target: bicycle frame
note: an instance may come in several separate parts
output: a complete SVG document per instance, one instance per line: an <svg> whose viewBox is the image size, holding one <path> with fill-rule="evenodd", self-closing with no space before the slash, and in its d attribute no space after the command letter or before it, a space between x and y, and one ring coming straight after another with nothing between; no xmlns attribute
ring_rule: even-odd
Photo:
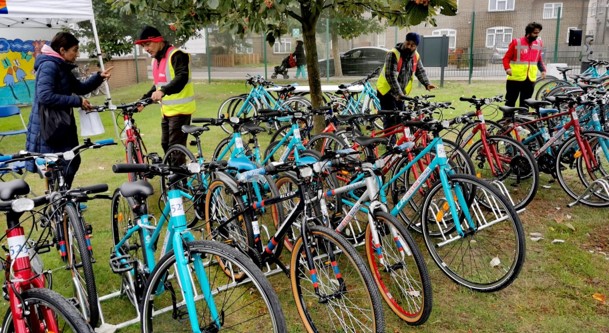
<svg viewBox="0 0 609 333"><path fill-rule="evenodd" d="M287 147L285 153L280 157L279 161L287 161L289 156L293 152L294 156L294 160L297 164L301 163L301 159L298 152L306 149L303 144L301 138L300 133L300 129L297 122L293 121L290 131L283 137L275 147L262 162L261 165L266 165L270 160L271 156L276 153L279 148L283 146L287 143Z"/></svg>
<svg viewBox="0 0 609 333"><path fill-rule="evenodd" d="M136 151L136 158L138 164L144 164L144 157L147 151L145 146L143 142L140 137L139 132L133 120L132 114L124 112L123 117L125 127L124 132L125 130L126 138L122 141L124 141L125 150L128 144L129 143L133 143ZM125 159L127 163L131 163L128 159L128 153L129 152L125 151Z"/></svg>

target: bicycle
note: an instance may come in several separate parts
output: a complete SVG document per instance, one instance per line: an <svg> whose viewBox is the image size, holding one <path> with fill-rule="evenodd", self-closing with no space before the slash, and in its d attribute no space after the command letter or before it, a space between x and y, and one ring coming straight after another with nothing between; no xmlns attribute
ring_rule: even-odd
<svg viewBox="0 0 609 333"><path fill-rule="evenodd" d="M84 318L88 320L92 327L96 327L100 318L100 313L97 292L93 270L94 257L90 238L93 232L92 224L87 224L83 214L83 203L94 198L110 198L106 196L88 197L88 194L105 192L108 188L106 184L100 184L82 188L71 189L64 180L64 171L74 158L83 151L89 149L94 149L117 144L111 139L94 142L86 138L82 144L64 153L34 153L26 152L16 155L22 158L36 158L35 163L39 171L45 178L46 193L54 198L45 209L43 223L49 225L52 236L62 260L71 274L71 282L74 286L73 291L76 302Z"/></svg>
<svg viewBox="0 0 609 333"><path fill-rule="evenodd" d="M193 331L214 332L224 330L251 331L252 327L265 331L286 332L287 328L279 301L271 286L262 273L247 257L225 244L207 241L197 241L188 229L183 208L182 193L171 181L166 194L168 201L157 224L153 225L145 203L148 196L152 194L152 188L144 179L136 182L125 182L115 193L112 206L114 246L112 252L111 263L112 271L123 276L123 284L139 315L143 332L156 331ZM118 164L113 166L113 171L118 173L139 172L152 176L187 178L201 170L199 163L191 163L188 168L193 168L192 172L182 166L178 167L161 164ZM221 267L244 274L246 279L240 282L223 273ZM157 244L163 228L167 230L162 244L161 257L157 262L155 255ZM217 166L213 162L203 166L213 171ZM147 280L145 287L141 283L137 288L133 282ZM182 321L188 321L190 325L183 325Z"/></svg>
<svg viewBox="0 0 609 333"><path fill-rule="evenodd" d="M555 129L551 136L548 127L540 127L539 132L543 139L543 144L532 154L539 162L541 171L551 174L553 178L558 180L561 187L570 197L589 206L596 207L604 207L609 205L609 198L602 189L593 192L585 197L588 188L595 180L605 178L609 173L609 135L601 131L591 130L583 130L580 124L578 112L575 106L579 103L586 104L591 103L577 97L569 96L552 96L547 98L549 102L560 106L563 102L568 104L567 110L561 112L559 107L542 115L540 107L547 106L547 102L529 100L528 104L536 109L539 117L533 121L519 123L506 127L506 131L513 132L517 127L531 123L539 123L556 118L568 117L568 121L563 123ZM506 111L513 113L517 112L519 108L507 108ZM565 133L572 133L570 136Z"/></svg>
<svg viewBox="0 0 609 333"><path fill-rule="evenodd" d="M312 205L307 186L313 179L313 169L308 165L289 163L272 163L267 166L237 174L237 180L225 177L224 187L217 191L209 191L205 202L221 202L214 199L214 195L227 191L236 198L240 198L245 192L240 191L240 186L262 175L276 175L282 172L293 172L297 178L298 190L259 202L255 202L245 207L234 206L229 210L216 210L213 206L208 216L216 216L219 225L210 236L212 239L234 231L226 227L240 225L242 220L249 220L254 210L265 206L296 198L298 202L286 213L286 218L266 245L257 240L246 252L256 265L277 264L290 278L292 292L299 315L308 332L332 330L356 332L384 332L384 321L380 296L374 285L374 280L362 259L352 245L336 232L314 222L316 216L310 214ZM294 237L294 244L291 254L289 270L280 261L278 244L289 234L296 223L300 233ZM254 239L253 235L245 234L246 239ZM225 270L225 274L231 275L235 274ZM251 232L245 228L242 233Z"/></svg>
<svg viewBox="0 0 609 333"><path fill-rule="evenodd" d="M525 239L521 222L511 202L492 185L471 175L455 173L449 163L440 132L451 125L446 121L405 121L404 125L426 130L432 133L434 137L430 143L380 187L379 194L381 203L387 205L387 191L393 183L422 159L432 154L431 162L426 162L426 167L418 177L402 193L398 193L397 199L389 212L392 216L397 217L432 176L437 179L433 185L424 191L424 199L420 209L416 212L417 216L409 216L407 221L418 226L423 235L426 246L435 263L451 280L470 289L483 292L491 292L505 288L515 280L522 268L525 256ZM360 144L371 147L386 140L382 138L360 138ZM343 203L353 207L355 204L343 198Z"/></svg>
<svg viewBox="0 0 609 333"><path fill-rule="evenodd" d="M525 208L535 197L539 183L539 171L536 159L526 146L517 140L507 135L493 135L488 131L482 108L484 106L500 100L499 97L491 98L478 98L474 96L470 98L463 97L459 100L468 102L475 107L475 113L471 116L479 119L475 122L467 125L460 131L457 141L462 148L466 148L477 134L480 138L469 146L467 150L476 168L476 176L490 181L513 202L514 208L518 211Z"/></svg>
<svg viewBox="0 0 609 333"><path fill-rule="evenodd" d="M141 136L138 128L133 117L134 114L140 112L141 108L153 103L152 99L146 98L135 102L117 105L109 105L107 101L104 106L94 106L86 113L93 112L99 112L119 110L123 117L124 128L121 132L121 139L125 148L125 159L126 163L139 164L147 164L149 158L146 147ZM128 175L129 182L142 179L142 175L132 173Z"/></svg>
<svg viewBox="0 0 609 333"><path fill-rule="evenodd" d="M333 155L331 160L323 159L312 167L318 172L324 169L334 169L334 172L347 169L360 175L357 180L347 185L324 192L320 187L315 194L320 206L320 218L326 226L331 227L340 234L351 227L352 220L361 218L354 216L362 212L368 222L365 228L365 253L375 281L382 296L393 312L410 325L421 325L427 321L432 309L432 293L431 282L423 256L414 240L404 225L388 212L388 207L380 201L379 190L382 185L381 168L371 163L349 158L353 154L359 153L351 149L327 153ZM345 213L343 218L335 219L330 216L326 204L326 198L350 192L365 188L364 192L354 204L349 203L350 210ZM358 233L352 230L349 234Z"/></svg>
<svg viewBox="0 0 609 333"><path fill-rule="evenodd" d="M301 110L311 105L309 101L299 96L290 96L295 87L289 85L276 92L277 98L273 97L265 88L271 86L275 86L273 82L267 81L262 77L258 76L252 77L248 75L245 82L253 87L248 94L230 97L220 104L217 118L244 117L256 116L259 109L268 109L285 111L286 110ZM279 127L278 122L269 122L269 130L273 127L276 131ZM226 133L230 133L230 128L222 126L222 128Z"/></svg>
<svg viewBox="0 0 609 333"><path fill-rule="evenodd" d="M38 251L49 247L45 244L40 244L30 239L31 233L26 234L23 225L28 219L21 221L22 215L49 201L47 196L38 197L33 199L20 197L30 192L29 185L24 181L19 179L6 182L0 182L0 211L6 215L7 229L5 234L8 244L8 253L2 264L5 274L5 281L3 285L5 296L9 303L9 308L4 316L0 331L8 333L13 332L21 333L32 332L72 332L93 333L91 327L70 302L57 293L47 288L47 281L51 281L49 272L44 272ZM1 156L0 160L8 160L7 156Z"/></svg>

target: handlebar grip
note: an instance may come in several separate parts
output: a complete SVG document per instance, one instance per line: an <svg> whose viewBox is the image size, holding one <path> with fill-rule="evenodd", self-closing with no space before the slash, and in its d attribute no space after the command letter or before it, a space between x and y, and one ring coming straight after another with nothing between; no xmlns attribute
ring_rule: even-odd
<svg viewBox="0 0 609 333"><path fill-rule="evenodd" d="M97 145L112 145L117 143L111 138L107 139L105 139L94 142Z"/></svg>
<svg viewBox="0 0 609 333"><path fill-rule="evenodd" d="M114 164L112 167L113 172L116 173L121 173L140 172L147 172L150 170L150 166L147 164Z"/></svg>
<svg viewBox="0 0 609 333"><path fill-rule="evenodd" d="M259 112L258 112L261 116L268 117L276 117L281 116L281 112L280 111L272 110L268 110L262 109L264 110L259 110Z"/></svg>
<svg viewBox="0 0 609 333"><path fill-rule="evenodd" d="M462 101L470 101L470 98L464 97L460 97L459 100Z"/></svg>
<svg viewBox="0 0 609 333"><path fill-rule="evenodd" d="M0 157L0 162L3 162L8 161L12 159L12 155L3 155L1 156Z"/></svg>
<svg viewBox="0 0 609 333"><path fill-rule="evenodd" d="M215 118L192 118L191 122L194 123L212 123L217 119Z"/></svg>
<svg viewBox="0 0 609 333"><path fill-rule="evenodd" d="M83 187L80 188L81 191L89 193L97 193L106 192L108 189L108 185L106 184L97 184L95 185L94 185Z"/></svg>

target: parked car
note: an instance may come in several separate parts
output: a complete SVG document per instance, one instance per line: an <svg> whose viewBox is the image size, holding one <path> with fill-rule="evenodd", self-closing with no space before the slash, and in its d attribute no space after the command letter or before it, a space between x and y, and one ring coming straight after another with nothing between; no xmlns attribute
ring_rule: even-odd
<svg viewBox="0 0 609 333"><path fill-rule="evenodd" d="M385 57L388 50L384 48L376 47L358 47L341 54L340 58L343 75L358 76L366 75L377 68L384 66ZM329 60L323 59L319 61L320 76L325 77L326 75L326 62ZM333 76L335 72L334 67L334 62L333 58L329 58L330 71L329 69L330 76Z"/></svg>

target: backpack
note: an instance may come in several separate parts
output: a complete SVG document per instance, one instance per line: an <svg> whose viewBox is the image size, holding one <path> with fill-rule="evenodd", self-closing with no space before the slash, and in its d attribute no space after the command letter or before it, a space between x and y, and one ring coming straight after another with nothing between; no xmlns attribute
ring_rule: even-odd
<svg viewBox="0 0 609 333"><path fill-rule="evenodd" d="M293 54L293 53L289 55L288 63L290 68L297 66L296 65L296 59L294 55Z"/></svg>

